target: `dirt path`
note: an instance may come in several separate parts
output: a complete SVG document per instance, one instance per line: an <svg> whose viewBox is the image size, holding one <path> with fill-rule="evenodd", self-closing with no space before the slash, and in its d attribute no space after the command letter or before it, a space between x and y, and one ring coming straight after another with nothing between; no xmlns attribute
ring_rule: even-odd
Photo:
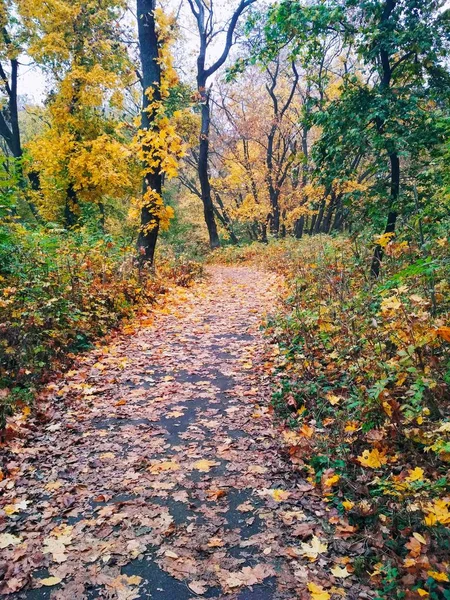
<svg viewBox="0 0 450 600"><path fill-rule="evenodd" d="M278 285L275 276L243 268L212 268L209 281L181 294L157 313L153 323L123 337L107 348L101 347L83 358L79 368L48 391L61 402L50 423L40 429L24 444L16 443L7 459L8 478L1 482L5 512L0 522L2 592L16 598L81 600L98 598L183 600L197 597L254 600L313 598L309 583L325 586L331 598L368 598L354 578L335 579L329 571L346 552L335 548L325 532L330 531L328 510L309 484L296 477L278 447L279 434L268 409L270 368L262 360L264 342L258 326L263 314L272 308Z"/></svg>

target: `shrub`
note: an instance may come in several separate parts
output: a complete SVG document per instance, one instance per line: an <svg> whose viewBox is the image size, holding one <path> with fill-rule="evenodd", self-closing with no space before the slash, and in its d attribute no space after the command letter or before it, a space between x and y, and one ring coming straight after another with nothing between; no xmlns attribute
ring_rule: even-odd
<svg viewBox="0 0 450 600"><path fill-rule="evenodd" d="M136 309L143 304L153 302L158 294L164 292L167 282L171 281L179 285L188 285L200 272L198 265L192 261L173 258L162 265L160 273L143 274L138 272L133 259L134 249L107 236L94 235L86 230L71 232L43 229L31 232L20 225L10 226L0 234L0 429L4 427L6 415L11 413L15 405L21 406L32 398L33 393L51 372L68 364L75 353L88 349L94 339L106 334L118 326L123 319L132 317Z"/></svg>

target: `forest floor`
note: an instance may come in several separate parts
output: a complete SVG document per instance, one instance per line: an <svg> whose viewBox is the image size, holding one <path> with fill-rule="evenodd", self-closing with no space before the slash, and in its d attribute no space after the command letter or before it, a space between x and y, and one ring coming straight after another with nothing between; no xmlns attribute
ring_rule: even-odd
<svg viewBox="0 0 450 600"><path fill-rule="evenodd" d="M8 474L0 484L4 497L4 518L0 520L0 546L3 555L0 571L1 592L14 598L83 600L97 598L182 600L199 597L247 600L350 599L372 598L374 594L344 569L350 554L364 550L364 542L332 534L339 518L309 482L301 478L281 449L280 431L270 406L271 386L275 375L270 356L275 353L259 328L264 315L274 310L281 282L275 275L245 267L211 267L205 280L189 289L175 291L151 318L126 327L125 334L81 357L76 368L49 386L44 394L51 420L36 425L27 437L9 441L5 467Z"/></svg>

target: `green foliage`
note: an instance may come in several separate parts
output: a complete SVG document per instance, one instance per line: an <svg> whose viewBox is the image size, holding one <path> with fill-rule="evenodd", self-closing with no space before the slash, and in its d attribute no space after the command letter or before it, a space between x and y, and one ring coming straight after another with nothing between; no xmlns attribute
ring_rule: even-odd
<svg viewBox="0 0 450 600"><path fill-rule="evenodd" d="M119 326L121 320L131 317L139 306L150 303L165 289L167 280L180 285L189 285L193 277L199 274L199 268L195 263L178 259L166 260L160 274L143 276L136 268L133 249L123 242L87 229L71 232L41 228L32 232L21 225L10 223L8 227L2 227L0 235L0 386L2 393L0 412L0 429L4 426L6 416L15 404L23 405L23 398L29 396L54 370L58 370L69 363L75 353L88 349L96 338L106 335Z"/></svg>
<svg viewBox="0 0 450 600"><path fill-rule="evenodd" d="M283 274L287 282L284 308L267 323L267 331L279 348L275 354L274 367L277 374L273 400L274 406L287 429L285 435L287 450L297 468L342 512L344 521L356 532L371 530L376 542L371 548L373 579L380 591L380 598L400 598L403 593L402 578L408 573L417 586L439 595L447 584L422 577L424 568L432 572L445 572L445 540L450 522L447 473L450 456L450 330L448 326L450 310L450 268L447 224L435 224L434 242L427 242L427 256L423 257L423 248L411 237L393 239L385 244L386 259L382 277L375 283L366 276L372 245L357 238L319 236L298 242L287 240L270 244L222 250L219 259L235 262L239 257ZM427 537L427 554L419 558L408 553L408 544L413 533ZM396 556L391 565L384 557Z"/></svg>

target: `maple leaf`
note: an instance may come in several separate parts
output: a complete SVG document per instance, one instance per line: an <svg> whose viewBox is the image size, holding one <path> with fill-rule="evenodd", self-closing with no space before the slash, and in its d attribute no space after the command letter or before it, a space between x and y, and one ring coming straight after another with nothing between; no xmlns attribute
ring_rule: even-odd
<svg viewBox="0 0 450 600"><path fill-rule="evenodd" d="M4 549L8 547L9 546L14 546L18 545L22 543L22 538L13 535L8 533L2 533L4 534L0 534L0 549Z"/></svg>
<svg viewBox="0 0 450 600"><path fill-rule="evenodd" d="M307 584L307 587L311 594L311 599L314 600L329 600L331 597L329 593L325 591L323 587L311 582Z"/></svg>
<svg viewBox="0 0 450 600"><path fill-rule="evenodd" d="M208 500L217 500L221 498L226 496L227 493L226 490L220 489L211 489L207 490L207 496Z"/></svg>
<svg viewBox="0 0 450 600"><path fill-rule="evenodd" d="M206 581L200 580L191 581L188 585L191 590L196 594L201 595L205 594L208 589L208 586Z"/></svg>
<svg viewBox="0 0 450 600"><path fill-rule="evenodd" d="M314 562L320 554L325 553L328 548L327 544L321 542L319 538L315 534L312 538L310 543L302 542L301 545L301 551L302 555L310 559L310 561Z"/></svg>
<svg viewBox="0 0 450 600"><path fill-rule="evenodd" d="M222 539L217 537L212 537L208 542L207 546L213 548L219 547L223 547L225 544L225 543Z"/></svg>
<svg viewBox="0 0 450 600"><path fill-rule="evenodd" d="M249 502L245 502L237 506L236 509L237 510L241 512L250 512L254 510L254 506Z"/></svg>
<svg viewBox="0 0 450 600"><path fill-rule="evenodd" d="M326 398L330 404L334 406L338 404L343 400L342 396L338 396L331 393L326 394Z"/></svg>
<svg viewBox="0 0 450 600"><path fill-rule="evenodd" d="M387 464L387 459L384 452L380 453L378 449L365 450L362 455L357 458L361 465L374 469L379 468L385 464Z"/></svg>
<svg viewBox="0 0 450 600"><path fill-rule="evenodd" d="M450 524L450 513L449 509L450 503L443 499L436 499L433 503L429 503L422 508L426 514L425 520L425 524L429 526L433 526L439 523L443 525L447 525Z"/></svg>
<svg viewBox="0 0 450 600"><path fill-rule="evenodd" d="M45 554L51 554L53 558L54 562L61 563L66 561L68 557L65 553L66 549L64 543L57 539L52 537L44 538L44 546L42 552Z"/></svg>
<svg viewBox="0 0 450 600"><path fill-rule="evenodd" d="M9 516L11 516L27 508L28 503L25 499L21 501L17 501L13 504L7 505L4 508L4 512Z"/></svg>
<svg viewBox="0 0 450 600"><path fill-rule="evenodd" d="M443 326L435 330L435 334L442 338L443 339L448 342L450 342L450 327Z"/></svg>
<svg viewBox="0 0 450 600"><path fill-rule="evenodd" d="M180 469L180 465L175 461L161 461L161 462L151 465L148 470L152 473L156 474L167 471L175 471Z"/></svg>
<svg viewBox="0 0 450 600"><path fill-rule="evenodd" d="M423 469L417 467L413 470L411 470L406 478L406 481L411 482L423 480L424 473Z"/></svg>
<svg viewBox="0 0 450 600"><path fill-rule="evenodd" d="M340 476L336 474L334 475L329 477L324 480L324 485L328 487L331 487L340 481Z"/></svg>
<svg viewBox="0 0 450 600"><path fill-rule="evenodd" d="M209 472L212 467L217 466L221 463L209 460L203 459L194 463L193 468L201 472Z"/></svg>
<svg viewBox="0 0 450 600"><path fill-rule="evenodd" d="M273 489L275 490L270 490L270 493L273 499L277 502L281 502L286 500L290 497L290 493L284 490L278 489Z"/></svg>
<svg viewBox="0 0 450 600"><path fill-rule="evenodd" d="M348 432L353 432L358 430L359 428L359 423L356 421L348 421L345 426L345 431Z"/></svg>
<svg viewBox="0 0 450 600"><path fill-rule="evenodd" d="M346 578L350 576L350 574L346 568L344 566L343 568L338 565L337 565L332 568L331 567L331 572L335 577L340 578Z"/></svg>

